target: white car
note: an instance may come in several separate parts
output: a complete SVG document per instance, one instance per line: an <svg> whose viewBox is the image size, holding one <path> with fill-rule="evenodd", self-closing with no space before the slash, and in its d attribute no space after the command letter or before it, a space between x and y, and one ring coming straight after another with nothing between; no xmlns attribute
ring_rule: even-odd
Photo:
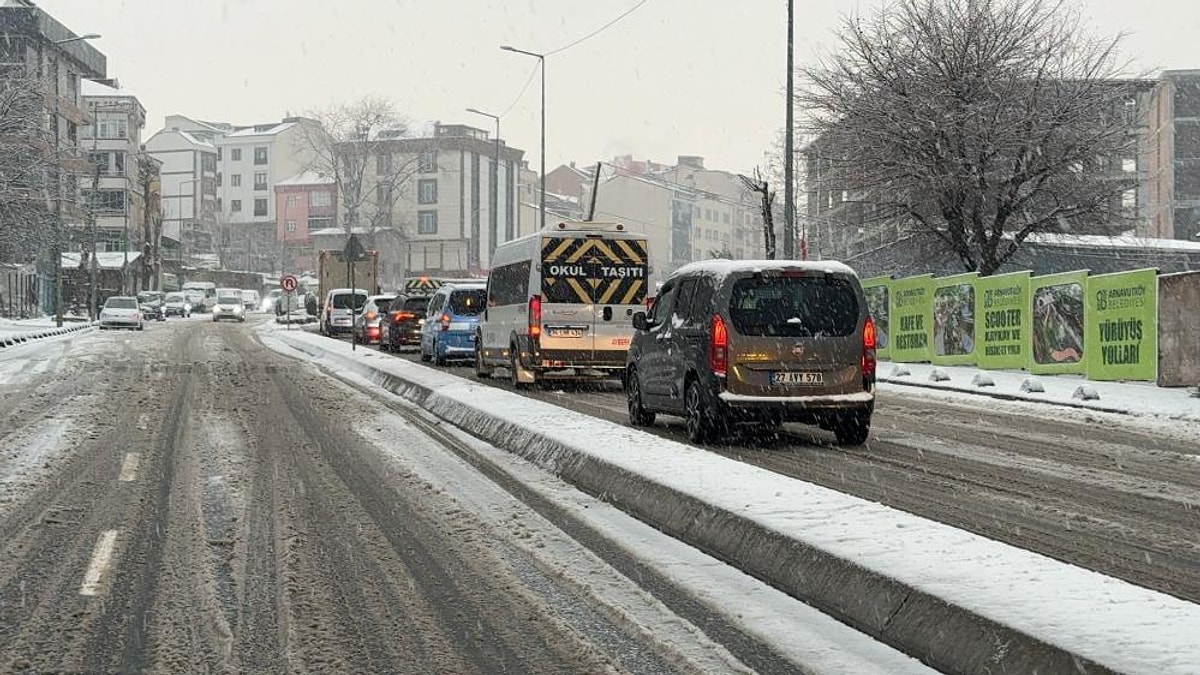
<svg viewBox="0 0 1200 675"><path fill-rule="evenodd" d="M221 288L217 290L215 303L212 310L213 321L230 320L244 322L246 313L242 296L240 289Z"/></svg>
<svg viewBox="0 0 1200 675"><path fill-rule="evenodd" d="M99 319L100 329L127 328L139 330L144 330L144 319L136 297L124 296L114 296L107 299L100 313Z"/></svg>
<svg viewBox="0 0 1200 675"><path fill-rule="evenodd" d="M245 311L250 312L258 311L261 303L261 298L259 293L255 290L244 289L241 292Z"/></svg>
<svg viewBox="0 0 1200 675"><path fill-rule="evenodd" d="M353 332L357 315L363 308L369 295L367 290L361 289L340 288L331 290L327 295L320 319L320 332L327 336Z"/></svg>

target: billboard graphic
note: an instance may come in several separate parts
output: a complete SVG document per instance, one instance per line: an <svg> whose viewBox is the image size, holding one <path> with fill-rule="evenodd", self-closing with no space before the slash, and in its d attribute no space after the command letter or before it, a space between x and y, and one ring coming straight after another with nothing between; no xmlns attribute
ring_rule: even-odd
<svg viewBox="0 0 1200 675"><path fill-rule="evenodd" d="M1090 379L1103 380L1156 380L1158 362L1157 317L1157 270L1149 269L1130 272L1093 276L1087 282L1086 314L1087 374Z"/></svg>
<svg viewBox="0 0 1200 675"><path fill-rule="evenodd" d="M974 283L979 276L975 273L935 279L932 283L933 363L947 365L967 365L975 363L976 322L975 293Z"/></svg>
<svg viewBox="0 0 1200 675"><path fill-rule="evenodd" d="M979 300L980 314L977 336L977 364L983 369L1023 369L1030 364L1030 272L1022 272L982 278L975 282L976 296Z"/></svg>
<svg viewBox="0 0 1200 675"><path fill-rule="evenodd" d="M1030 371L1034 373L1074 373L1083 374L1085 370L1085 331L1084 292L1087 282L1087 271L1078 271L1031 278L1032 316Z"/></svg>
<svg viewBox="0 0 1200 675"><path fill-rule="evenodd" d="M881 359L890 359L890 350L889 301L891 277L878 277L862 281L864 293L870 314L875 324L877 337L877 357Z"/></svg>

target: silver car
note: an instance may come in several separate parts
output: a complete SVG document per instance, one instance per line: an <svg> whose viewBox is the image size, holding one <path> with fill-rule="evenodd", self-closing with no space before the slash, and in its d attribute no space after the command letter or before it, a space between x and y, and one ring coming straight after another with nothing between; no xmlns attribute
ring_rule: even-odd
<svg viewBox="0 0 1200 675"><path fill-rule="evenodd" d="M99 322L101 330L115 328L126 328L139 330L144 330L144 319L136 297L124 296L114 296L107 299L99 315Z"/></svg>

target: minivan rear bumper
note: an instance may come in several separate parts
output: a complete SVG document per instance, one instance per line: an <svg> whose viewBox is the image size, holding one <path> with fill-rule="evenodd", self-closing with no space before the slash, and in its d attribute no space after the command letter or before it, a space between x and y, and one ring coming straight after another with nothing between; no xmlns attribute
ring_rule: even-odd
<svg viewBox="0 0 1200 675"><path fill-rule="evenodd" d="M751 407L776 407L808 409L821 408L833 408L856 407L873 402L875 397L872 392L861 392L849 394L786 397L774 396L753 396L741 395L728 392L720 392L719 397L724 403L734 408Z"/></svg>

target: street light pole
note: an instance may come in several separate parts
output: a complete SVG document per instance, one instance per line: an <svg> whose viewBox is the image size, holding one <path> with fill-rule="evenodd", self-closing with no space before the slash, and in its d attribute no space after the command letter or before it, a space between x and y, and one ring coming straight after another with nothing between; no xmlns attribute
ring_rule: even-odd
<svg viewBox="0 0 1200 675"><path fill-rule="evenodd" d="M61 327L64 321L62 287L63 276L62 267L62 246L63 230L61 205L62 199L62 174L60 106L60 68L61 54L55 53L54 58L54 101L53 114L55 185L53 243L52 249L54 277L55 313L56 326ZM92 33L51 42L56 47L73 42L100 38L99 34Z"/></svg>
<svg viewBox="0 0 1200 675"><path fill-rule="evenodd" d="M784 208L785 232L785 243L784 258L789 259L796 259L796 228L794 207L793 144L794 123L793 80L793 20L794 0L787 0L787 45L786 66L787 70L785 135L784 164L785 200ZM807 258L806 252L807 242L802 242L801 247L801 257Z"/></svg>
<svg viewBox="0 0 1200 675"><path fill-rule="evenodd" d="M546 144L545 139L546 121L545 108L546 102L545 55L504 45L500 49L534 57L538 59L541 72L541 119L540 160L541 164L540 189L540 228L544 230L546 225L546 210L545 206L546 192L545 188L546 170Z"/></svg>
<svg viewBox="0 0 1200 675"><path fill-rule="evenodd" d="M498 186L501 155L500 130L500 117L474 108L467 108L467 112L469 112L490 118L494 120L496 129L494 143L494 154L491 179L491 210L493 223L489 233L489 264L493 253L497 245L499 219L499 191ZM511 223L506 221L505 240L512 239Z"/></svg>

